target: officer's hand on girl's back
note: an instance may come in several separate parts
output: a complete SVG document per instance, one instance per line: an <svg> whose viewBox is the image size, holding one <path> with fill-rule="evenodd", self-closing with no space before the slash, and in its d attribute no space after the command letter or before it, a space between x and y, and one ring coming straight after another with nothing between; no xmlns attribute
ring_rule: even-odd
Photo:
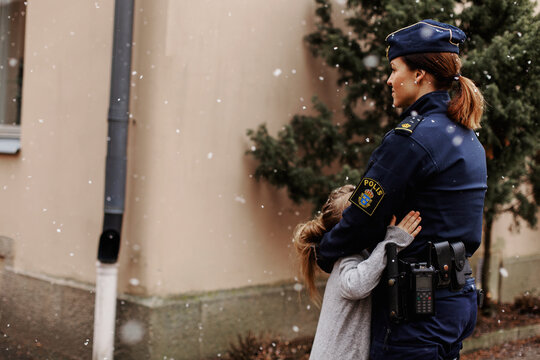
<svg viewBox="0 0 540 360"><path fill-rule="evenodd" d="M421 231L421 226L419 226L421 219L419 211L410 211L401 221L397 226L414 237ZM396 221L396 217L393 216L389 226L395 226Z"/></svg>

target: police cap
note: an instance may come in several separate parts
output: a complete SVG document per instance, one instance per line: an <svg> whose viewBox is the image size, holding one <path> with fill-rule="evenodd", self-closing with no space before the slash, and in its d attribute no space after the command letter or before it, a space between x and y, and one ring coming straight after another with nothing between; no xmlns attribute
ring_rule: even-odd
<svg viewBox="0 0 540 360"><path fill-rule="evenodd" d="M396 31L388 35L385 40L388 42L387 53L388 60L390 61L397 57L409 54L418 53L450 52L459 54L459 45L465 41L466 37L465 33L457 27L445 23L441 23L430 19L426 19Z"/></svg>

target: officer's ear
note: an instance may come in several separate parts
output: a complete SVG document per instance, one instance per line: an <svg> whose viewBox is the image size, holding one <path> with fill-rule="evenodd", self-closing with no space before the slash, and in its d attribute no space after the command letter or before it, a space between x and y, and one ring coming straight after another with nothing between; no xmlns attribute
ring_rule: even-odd
<svg viewBox="0 0 540 360"><path fill-rule="evenodd" d="M418 69L416 70L415 71L415 84L420 84L421 80L425 79L426 71L422 69Z"/></svg>

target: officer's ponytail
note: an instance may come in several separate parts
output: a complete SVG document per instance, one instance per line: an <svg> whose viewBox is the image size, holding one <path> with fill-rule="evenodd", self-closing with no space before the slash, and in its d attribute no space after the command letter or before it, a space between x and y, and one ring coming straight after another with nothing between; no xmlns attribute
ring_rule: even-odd
<svg viewBox="0 0 540 360"><path fill-rule="evenodd" d="M345 185L333 191L317 216L312 220L298 225L295 230L293 240L300 264L300 270L310 297L319 303L320 296L315 284L315 276L318 268L316 262L316 245L319 244L325 232L329 230L341 220L341 214L348 204L347 202L350 195L354 191L354 186L350 185Z"/></svg>
<svg viewBox="0 0 540 360"><path fill-rule="evenodd" d="M423 53L419 54L411 54L403 55L403 59L407 65L411 70L422 69L433 76L435 81L434 85L436 89L446 90L450 90L452 96L447 111L449 117L456 122L468 128L473 129L480 128L480 122L484 107L484 99L480 91L471 80L460 74L461 68L461 61L458 55L454 53Z"/></svg>
<svg viewBox="0 0 540 360"><path fill-rule="evenodd" d="M472 80L461 75L457 76L454 94L449 104L447 112L449 117L455 121L471 129L475 129L480 128L480 122L484 107L484 100L483 96Z"/></svg>

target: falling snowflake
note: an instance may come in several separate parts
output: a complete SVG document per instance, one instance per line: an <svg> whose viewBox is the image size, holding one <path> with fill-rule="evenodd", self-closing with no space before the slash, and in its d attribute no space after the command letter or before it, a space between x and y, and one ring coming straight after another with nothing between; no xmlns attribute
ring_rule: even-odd
<svg viewBox="0 0 540 360"><path fill-rule="evenodd" d="M430 39L434 32L433 29L429 26L424 26L420 31L420 36L425 39Z"/></svg>
<svg viewBox="0 0 540 360"><path fill-rule="evenodd" d="M378 66L380 61L380 59L378 56L374 55L369 55L365 57L364 56L363 62L364 66L369 69L370 68L374 68Z"/></svg>
<svg viewBox="0 0 540 360"><path fill-rule="evenodd" d="M128 320L120 329L120 340L124 343L131 345L135 344L139 342L143 339L145 331L142 323L136 320Z"/></svg>
<svg viewBox="0 0 540 360"><path fill-rule="evenodd" d="M242 203L240 204L245 204L246 202L245 198L241 196L236 196L234 200L237 202Z"/></svg>
<svg viewBox="0 0 540 360"><path fill-rule="evenodd" d="M452 142L454 146L458 146L462 144L463 140L463 137L461 136L455 136L452 140Z"/></svg>

